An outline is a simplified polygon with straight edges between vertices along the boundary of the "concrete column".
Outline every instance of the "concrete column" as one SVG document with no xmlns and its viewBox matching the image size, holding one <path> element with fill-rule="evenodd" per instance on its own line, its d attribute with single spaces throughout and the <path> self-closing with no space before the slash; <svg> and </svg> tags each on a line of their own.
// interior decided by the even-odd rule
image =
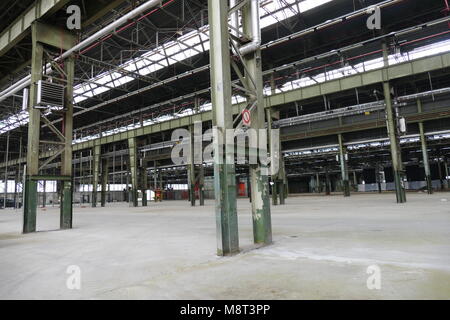
<svg viewBox="0 0 450 320">
<path fill-rule="evenodd" d="M 437 162 L 438 168 L 438 172 L 441 188 L 439 189 L 444 190 L 445 186 L 444 185 L 444 180 L 442 168 L 442 162 L 440 158 L 439 157 Z"/>
<path fill-rule="evenodd" d="M 157 163 L 158 162 L 154 161 L 154 171 L 153 173 L 154 187 L 155 192 L 157 188 L 158 188 L 157 185 Z"/>
<path fill-rule="evenodd" d="M 46 207 L 46 180 L 43 181 L 43 186 L 42 201 L 42 207 Z"/>
<path fill-rule="evenodd" d="M 270 148 L 270 152 L 271 156 L 273 155 L 274 151 L 273 149 L 272 151 L 272 122 L 273 124 L 272 115 L 272 111 L 269 107 L 269 109 L 266 109 L 267 127 L 268 131 L 268 144 Z M 274 205 L 278 205 L 278 187 L 279 181 L 278 176 L 278 172 L 271 176 L 272 188 L 272 204 Z M 272 81 L 273 83 L 273 79 L 271 79 Z M 273 158 L 272 156 L 272 160 L 274 160 Z"/>
<path fill-rule="evenodd" d="M 268 180 L 269 170 L 266 164 L 262 163 L 259 159 L 258 164 L 250 164 L 250 175 L 252 186 L 252 209 L 253 227 L 254 243 L 267 245 L 272 243 L 272 230 Z M 260 142 L 259 130 L 265 130 L 265 103 L 263 91 L 262 62 L 261 49 L 255 49 L 257 50 L 244 56 L 242 62 L 245 66 L 245 80 L 247 88 L 254 88 L 254 92 L 256 101 L 252 98 L 246 99 L 249 104 L 257 103 L 251 112 L 251 128 L 257 132 L 258 137 L 256 142 L 253 147 L 257 147 L 258 153 L 267 155 L 267 142 L 264 144 Z M 248 3 L 241 9 L 242 17 L 243 33 L 250 38 L 258 36 L 253 34 L 251 5 Z M 260 36 L 261 30 L 258 30 L 259 35 Z"/>
<path fill-rule="evenodd" d="M 401 153 L 397 131 L 397 127 L 396 123 L 395 114 L 392 103 L 391 94 L 391 88 L 389 82 L 384 82 L 383 84 L 386 106 L 386 112 L 387 128 L 390 141 L 391 152 L 393 172 L 396 190 L 397 203 L 402 203 L 406 202 L 406 195 L 403 178 L 403 165 L 401 157 Z"/>
<path fill-rule="evenodd" d="M 132 185 L 130 193 L 130 206 L 137 207 L 138 205 L 138 188 L 137 183 L 138 185 L 137 176 L 137 147 L 136 138 L 129 138 L 128 140 L 128 144 L 130 160 L 130 165 L 131 183 Z"/>
<path fill-rule="evenodd" d="M 73 178 L 72 165 L 73 151 L 72 147 L 73 135 L 73 92 L 75 65 L 74 56 L 72 55 L 64 61 L 64 70 L 67 76 L 66 80 L 67 84 L 65 92 L 65 110 L 63 120 L 63 133 L 65 138 L 64 151 L 61 157 L 61 175 L 70 178 L 67 180 L 61 180 L 61 194 L 60 217 L 60 229 L 72 229 L 73 209 Z"/>
<path fill-rule="evenodd" d="M 331 195 L 331 184 L 330 177 L 328 169 L 328 167 L 326 167 L 325 178 L 326 176 L 325 191 L 326 195 Z"/>
<path fill-rule="evenodd" d="M 449 177 L 449 173 L 447 160 L 444 156 L 444 160 L 443 162 L 444 166 L 445 180 L 445 189 L 448 189 L 449 187 L 448 182 L 449 184 L 449 181 L 447 177 Z"/>
<path fill-rule="evenodd" d="M 189 128 L 190 134 L 190 138 L 189 142 L 190 144 L 188 162 L 187 168 L 188 170 L 188 180 L 189 198 L 191 205 L 191 206 L 195 207 L 196 203 L 195 187 L 196 183 L 196 169 L 195 164 L 194 149 L 195 151 L 194 127 L 192 124 Z"/>
<path fill-rule="evenodd" d="M 20 175 L 18 169 L 19 171 L 20 163 L 17 167 L 16 172 L 16 174 L 14 178 L 14 209 L 17 209 L 18 201 L 18 184 L 20 180 Z M 20 160 L 20 157 L 19 158 Z"/>
<path fill-rule="evenodd" d="M 19 207 L 19 201 L 20 197 L 18 193 L 18 188 L 17 184 L 23 181 L 21 169 L 22 165 L 20 163 L 17 167 L 17 176 L 15 189 L 17 194 L 15 198 L 16 200 L 15 208 L 18 209 Z M 19 140 L 19 159 L 23 158 L 22 157 L 22 135 Z M 22 183 L 22 188 L 23 190 L 24 186 Z M 22 201 L 23 203 L 23 198 Z"/>
<path fill-rule="evenodd" d="M 147 172 L 147 166 L 145 165 L 141 167 L 140 177 L 141 175 L 141 183 L 142 201 L 142 206 L 146 206 L 148 205 L 147 200 L 148 181 Z"/>
<path fill-rule="evenodd" d="M 202 164 L 199 169 L 199 200 L 200 206 L 204 206 L 205 202 L 204 201 L 204 167 Z"/>
<path fill-rule="evenodd" d="M 251 193 L 251 187 L 252 187 L 251 185 L 250 172 L 248 172 L 247 179 L 247 195 L 250 203 L 252 202 Z"/>
<path fill-rule="evenodd" d="M 287 193 L 286 187 L 287 187 L 285 172 L 284 167 L 284 161 L 283 154 L 280 152 L 279 156 L 278 158 L 280 171 L 276 174 L 272 176 L 272 205 L 278 205 L 278 197 L 280 197 L 280 204 L 284 204 Z M 271 135 L 273 118 L 280 119 L 279 112 L 275 112 L 270 108 L 266 110 L 266 117 L 268 122 L 267 126 L 269 131 L 268 138 L 270 148 L 271 148 L 270 152 L 271 156 L 275 150 L 272 150 L 273 144 L 271 143 L 272 133 Z M 274 76 L 275 75 L 271 74 L 270 79 L 271 93 L 272 95 L 276 93 L 276 88 Z M 281 141 L 278 141 L 280 147 L 280 151 L 281 151 Z"/>
<path fill-rule="evenodd" d="M 7 135 L 7 140 L 5 154 L 5 166 L 4 185 L 4 200 L 3 205 L 4 203 L 4 208 L 6 209 L 7 198 L 8 182 L 8 166 L 9 154 L 9 150 L 10 134 L 8 130 Z"/>
<path fill-rule="evenodd" d="M 396 190 L 397 203 L 406 203 L 406 195 L 404 183 L 403 178 L 404 173 L 400 147 L 399 142 L 397 122 L 396 115 L 392 101 L 391 92 L 391 87 L 389 82 L 385 81 L 383 84 L 383 88 L 385 99 L 386 108 L 385 106 L 387 129 L 390 142 L 393 172 Z M 388 65 L 388 57 L 387 46 L 385 42 L 383 44 L 383 54 L 385 67 L 389 66 Z M 387 74 L 383 76 L 387 78 Z"/>
<path fill-rule="evenodd" d="M 37 82 L 42 79 L 43 59 L 43 45 L 37 41 L 35 27 L 33 24 L 32 31 L 32 41 L 31 78 L 31 82 L 29 94 L 29 103 L 28 110 L 29 116 L 28 131 L 27 156 L 26 175 L 24 189 L 23 224 L 23 233 L 36 232 L 36 212 L 38 203 L 37 192 L 37 181 L 30 178 L 39 173 L 39 150 L 40 128 L 40 110 L 35 108 L 37 97 Z"/>
<path fill-rule="evenodd" d="M 80 200 L 80 204 L 81 206 L 84 202 L 84 198 L 83 200 L 84 194 L 84 190 L 82 186 L 83 182 L 83 168 L 82 164 L 83 156 L 82 152 L 80 152 L 80 158 L 79 156 L 80 161 L 79 166 L 79 173 L 80 171 L 79 178 L 79 184 Z"/>
<path fill-rule="evenodd" d="M 108 180 L 109 172 L 109 163 L 108 159 L 102 159 L 101 164 L 102 162 L 101 170 L 102 168 L 101 179 L 101 206 L 104 207 L 105 207 L 106 203 L 106 196 Z"/>
<path fill-rule="evenodd" d="M 284 159 L 282 153 L 280 153 L 280 159 L 279 180 L 278 189 L 280 202 L 280 206 L 285 204 L 285 200 L 288 196 L 288 182 L 286 174 L 285 165 Z"/>
<path fill-rule="evenodd" d="M 225 133 L 227 129 L 233 129 L 233 123 L 231 95 L 231 80 L 229 38 L 228 31 L 228 13 L 229 7 L 227 1 L 208 0 L 208 5 L 210 33 L 211 88 L 213 124 L 217 131 L 222 134 L 222 145 L 216 138 L 214 144 L 215 155 L 214 164 L 214 183 L 215 187 L 217 242 L 217 255 L 228 255 L 237 253 L 239 249 L 238 227 L 236 203 L 235 168 L 234 159 L 234 144 L 231 149 L 231 143 Z M 225 150 L 221 147 L 225 145 Z"/>
<path fill-rule="evenodd" d="M 432 194 L 433 192 L 431 176 L 431 172 L 430 168 L 428 152 L 427 142 L 425 134 L 424 126 L 423 122 L 419 122 L 419 129 L 421 144 L 423 163 L 425 174 L 425 181 L 427 186 L 427 190 L 428 194 Z M 422 103 L 420 99 L 417 100 L 418 112 L 422 114 Z"/>
<path fill-rule="evenodd" d="M 321 193 L 321 183 L 319 173 L 316 173 L 316 193 Z"/>
<path fill-rule="evenodd" d="M 381 169 L 380 164 L 376 164 L 375 169 L 376 183 L 377 181 L 378 193 L 380 194 L 382 193 L 381 182 L 381 178 L 380 171 Z"/>
<path fill-rule="evenodd" d="M 100 170 L 101 160 L 101 146 L 99 145 L 95 145 L 93 149 L 92 155 L 93 159 L 92 174 L 92 194 L 91 198 L 92 202 L 92 207 L 96 207 L 97 206 L 98 198 L 97 199 L 98 190 L 97 192 L 98 186 L 99 174 Z"/>
<path fill-rule="evenodd" d="M 279 112 L 275 112 L 271 109 L 266 109 L 266 116 L 268 120 L 268 140 L 270 148 L 271 161 L 277 161 L 278 168 L 278 172 L 274 173 L 271 177 L 272 183 L 272 205 L 278 205 L 278 197 L 280 205 L 284 205 L 288 193 L 287 186 L 287 181 L 285 169 L 285 164 L 283 154 L 281 151 L 281 145 L 280 136 L 273 135 L 272 123 L 273 119 L 279 119 Z M 271 141 L 274 139 L 278 139 L 278 141 Z"/>
<path fill-rule="evenodd" d="M 343 143 L 343 139 L 342 134 L 338 134 L 339 150 L 339 157 L 341 172 L 343 189 L 344 197 L 349 197 L 350 195 L 350 187 L 348 169 L 346 157 L 346 149 Z"/>
<path fill-rule="evenodd" d="M 277 206 L 278 204 L 278 193 L 279 195 L 278 188 L 278 183 L 276 178 L 274 177 L 272 177 L 272 205 Z"/>
</svg>

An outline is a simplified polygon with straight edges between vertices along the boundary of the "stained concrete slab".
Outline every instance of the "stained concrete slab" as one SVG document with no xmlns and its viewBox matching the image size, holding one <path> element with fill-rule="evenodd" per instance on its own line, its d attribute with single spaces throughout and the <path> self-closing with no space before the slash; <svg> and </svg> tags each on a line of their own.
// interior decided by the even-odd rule
<svg viewBox="0 0 450 320">
<path fill-rule="evenodd" d="M 286 206 L 272 207 L 274 245 L 257 249 L 252 246 L 250 203 L 245 198 L 238 201 L 240 238 L 242 253 L 233 257 L 215 257 L 216 248 L 214 202 L 208 200 L 205 207 L 191 208 L 186 201 L 168 201 L 160 203 L 150 203 L 148 207 L 131 208 L 125 203 L 108 204 L 106 208 L 74 207 L 74 230 L 58 231 L 59 208 L 38 209 L 38 233 L 21 235 L 21 212 L 12 210 L 0 210 L 0 299 L 344 299 L 450 299 L 450 193 L 430 194 L 408 194 L 408 204 L 400 205 L 395 203 L 393 194 L 359 194 L 346 199 L 341 196 L 301 196 L 288 198 Z M 367 289 L 367 267 L 377 264 L 381 271 L 381 290 Z M 70 275 L 66 272 L 70 265 L 77 265 L 81 271 L 81 290 L 69 290 L 65 284 Z"/>
</svg>

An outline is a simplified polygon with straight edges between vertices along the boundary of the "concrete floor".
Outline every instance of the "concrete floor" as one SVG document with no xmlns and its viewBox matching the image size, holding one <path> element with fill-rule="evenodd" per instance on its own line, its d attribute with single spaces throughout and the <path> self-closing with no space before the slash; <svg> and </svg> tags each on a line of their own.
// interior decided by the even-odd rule
<svg viewBox="0 0 450 320">
<path fill-rule="evenodd" d="M 238 200 L 241 246 L 243 253 L 233 257 L 216 257 L 215 219 L 212 200 L 204 207 L 191 208 L 186 201 L 153 203 L 146 208 L 130 208 L 125 204 L 111 204 L 105 208 L 74 208 L 74 229 L 65 231 L 43 231 L 57 229 L 59 224 L 58 207 L 38 211 L 38 233 L 21 235 L 21 211 L 0 210 L 0 299 L 7 299 L 237 299 L 450 299 L 450 194 L 446 193 L 431 195 L 415 193 L 407 195 L 409 202 L 404 205 L 396 205 L 393 194 L 359 194 L 346 199 L 341 196 L 302 196 L 289 198 L 285 206 L 273 207 L 274 245 L 252 251 L 252 237 L 250 205 L 246 199 Z M 70 290 L 66 288 L 67 267 L 75 264 L 81 268 L 81 290 Z M 367 290 L 367 269 L 369 265 L 378 265 L 381 269 L 381 290 Z"/>
</svg>

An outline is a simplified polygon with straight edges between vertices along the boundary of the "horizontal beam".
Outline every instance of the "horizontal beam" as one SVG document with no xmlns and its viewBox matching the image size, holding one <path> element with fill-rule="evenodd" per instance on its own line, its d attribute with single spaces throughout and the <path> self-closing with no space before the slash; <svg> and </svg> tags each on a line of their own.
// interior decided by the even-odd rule
<svg viewBox="0 0 450 320">
<path fill-rule="evenodd" d="M 325 136 L 341 134 L 351 132 L 362 131 L 371 129 L 382 128 L 386 127 L 386 121 L 384 119 L 372 121 L 360 122 L 356 124 L 338 126 L 326 129 L 309 131 L 307 133 L 306 131 L 300 134 L 284 134 L 280 137 L 282 142 L 290 141 Z M 405 116 L 406 121 L 410 124 L 446 118 L 450 118 L 450 111 L 437 111 L 439 112 L 418 113 L 413 115 Z"/>
<path fill-rule="evenodd" d="M 57 176 L 39 175 L 29 176 L 29 180 L 38 181 L 44 180 L 47 181 L 71 181 L 73 177 L 69 176 Z"/>
<path fill-rule="evenodd" d="M 387 67 L 349 76 L 334 80 L 328 81 L 321 83 L 283 93 L 272 95 L 266 98 L 266 103 L 267 107 L 273 107 L 289 103 L 335 93 L 388 81 L 390 81 L 419 74 L 447 68 L 450 68 L 450 52 L 436 55 L 423 58 L 394 65 Z"/>
<path fill-rule="evenodd" d="M 14 20 L 14 22 L 0 34 L 0 57 L 4 55 L 9 50 L 26 36 L 30 33 L 32 22 L 55 13 L 68 3 L 71 1 L 69 0 L 37 0 L 27 10 Z"/>
</svg>

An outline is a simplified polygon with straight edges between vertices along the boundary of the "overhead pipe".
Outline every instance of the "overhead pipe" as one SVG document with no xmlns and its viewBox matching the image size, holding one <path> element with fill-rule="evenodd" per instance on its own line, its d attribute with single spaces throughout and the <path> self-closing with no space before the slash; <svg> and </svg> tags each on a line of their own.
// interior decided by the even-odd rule
<svg viewBox="0 0 450 320">
<path fill-rule="evenodd" d="M 14 84 L 6 89 L 0 93 L 0 101 L 2 101 L 29 86 L 30 86 L 31 82 L 31 75 L 27 75 L 27 76 L 18 81 Z M 47 64 L 45 73 L 48 74 L 52 72 L 51 64 Z"/>
<path fill-rule="evenodd" d="M 23 89 L 21 86 L 23 84 L 30 81 L 31 77 L 31 75 L 27 75 L 27 76 L 23 78 L 4 90 L 5 91 L 0 92 L 0 101 L 2 101 L 11 95 Z M 10 95 L 6 96 L 4 96 L 8 94 Z"/>
<path fill-rule="evenodd" d="M 113 31 L 115 28 L 124 24 L 135 17 L 143 12 L 152 8 L 159 4 L 162 5 L 162 0 L 149 0 L 140 6 L 131 11 L 120 18 L 116 20 L 104 28 L 100 30 L 70 49 L 63 53 L 63 54 L 54 60 L 57 61 L 64 59 L 68 57 L 73 53 L 77 52 L 99 39 Z"/>
<path fill-rule="evenodd" d="M 239 48 L 240 54 L 244 56 L 254 52 L 261 47 L 261 34 L 260 21 L 259 0 L 251 0 L 251 21 L 252 41 L 244 45 Z"/>
<path fill-rule="evenodd" d="M 238 33 L 239 27 L 239 16 L 238 11 L 234 11 L 236 12 L 231 13 L 231 23 L 232 29 L 231 33 L 235 36 L 238 37 L 239 35 L 239 31 Z M 230 0 L 230 8 L 234 8 L 236 6 L 237 2 L 237 0 Z"/>
<path fill-rule="evenodd" d="M 116 20 L 107 26 L 95 33 L 91 36 L 84 40 L 65 52 L 54 60 L 56 62 L 63 60 L 68 57 L 72 54 L 81 50 L 101 38 L 113 31 L 115 28 L 124 24 L 135 17 L 143 12 L 152 8 L 159 4 L 161 5 L 162 0 L 149 0 L 140 6 L 134 9 L 120 18 Z M 0 93 L 0 102 L 6 99 L 19 91 L 23 89 L 31 84 L 31 75 L 28 75 Z M 49 70 L 49 65 L 47 65 L 47 71 L 51 71 L 51 67 Z"/>
</svg>

